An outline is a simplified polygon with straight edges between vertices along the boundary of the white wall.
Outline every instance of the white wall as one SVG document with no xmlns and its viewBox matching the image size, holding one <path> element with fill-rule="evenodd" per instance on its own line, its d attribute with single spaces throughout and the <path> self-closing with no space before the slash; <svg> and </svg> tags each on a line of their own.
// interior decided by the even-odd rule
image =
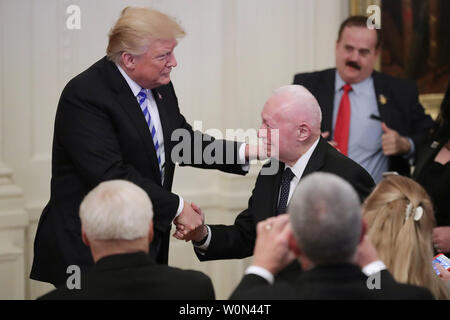
<svg viewBox="0 0 450 320">
<path fill-rule="evenodd" d="M 348 15 L 348 0 L 168 0 L 139 1 L 107 0 L 0 0 L 0 299 L 34 299 L 51 287 L 28 279 L 35 228 L 41 212 L 49 197 L 49 185 L 51 169 L 51 149 L 55 111 L 60 93 L 67 81 L 103 56 L 106 48 L 108 31 L 125 5 L 153 6 L 177 18 L 188 34 L 180 42 L 175 52 L 179 65 L 171 74 L 183 113 L 189 121 L 203 120 L 203 128 L 241 128 L 245 130 L 259 127 L 259 114 L 265 101 L 276 87 L 291 83 L 295 73 L 334 66 L 334 43 L 339 23 Z M 199 204 L 206 211 L 208 223 L 232 223 L 236 214 L 246 206 L 258 169 L 245 177 L 236 177 L 210 171 L 182 168 L 176 174 L 174 191 Z M 173 240 L 170 258 L 170 265 L 203 270 L 212 277 L 218 298 L 225 299 L 239 280 L 245 267 L 252 260 L 234 261 L 198 262 L 190 244 Z M 81 8 L 81 30 L 66 29 L 66 8 L 73 3 Z"/>
</svg>

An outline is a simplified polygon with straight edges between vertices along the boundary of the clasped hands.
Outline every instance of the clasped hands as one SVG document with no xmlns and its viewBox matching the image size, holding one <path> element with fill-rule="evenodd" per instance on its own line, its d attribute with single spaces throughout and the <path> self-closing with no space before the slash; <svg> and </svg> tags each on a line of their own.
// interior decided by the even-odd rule
<svg viewBox="0 0 450 320">
<path fill-rule="evenodd" d="M 179 240 L 192 241 L 201 241 L 207 234 L 207 228 L 204 223 L 205 219 L 204 215 L 202 211 L 197 205 L 193 203 L 189 204 L 185 200 L 183 209 L 181 213 L 175 218 L 174 223 L 176 226 L 176 230 L 172 236 Z"/>
</svg>

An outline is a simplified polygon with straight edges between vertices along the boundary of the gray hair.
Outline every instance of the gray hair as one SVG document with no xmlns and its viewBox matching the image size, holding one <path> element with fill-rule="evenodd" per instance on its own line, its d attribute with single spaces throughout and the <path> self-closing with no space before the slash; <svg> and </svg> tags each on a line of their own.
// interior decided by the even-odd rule
<svg viewBox="0 0 450 320">
<path fill-rule="evenodd" d="M 112 180 L 101 183 L 87 194 L 80 206 L 80 217 L 84 232 L 89 240 L 134 240 L 143 237 L 148 236 L 150 224 L 153 216 L 152 204 L 146 192 L 136 185 L 130 182 L 122 180 Z"/>
<path fill-rule="evenodd" d="M 292 197 L 288 210 L 293 232 L 299 246 L 313 264 L 328 264 L 346 262 L 352 262 L 361 234 L 362 219 L 359 199 L 357 194 L 353 188 L 348 182 L 333 174 L 320 172 L 316 172 L 302 179 L 298 185 Z"/>
</svg>

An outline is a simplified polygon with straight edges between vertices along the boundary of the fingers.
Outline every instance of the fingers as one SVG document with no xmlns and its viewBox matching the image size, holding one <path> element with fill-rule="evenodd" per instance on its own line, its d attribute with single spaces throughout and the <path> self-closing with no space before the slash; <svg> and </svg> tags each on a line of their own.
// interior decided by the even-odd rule
<svg viewBox="0 0 450 320">
<path fill-rule="evenodd" d="M 322 132 L 322 138 L 326 139 L 330 136 L 330 132 L 328 131 L 324 131 L 326 132 Z"/>
<path fill-rule="evenodd" d="M 444 276 L 448 271 L 439 263 L 435 263 L 434 265 L 438 270 L 440 274 L 439 277 L 444 277 Z"/>
<path fill-rule="evenodd" d="M 384 133 L 388 133 L 392 131 L 383 121 L 381 124 L 381 127 Z"/>
</svg>

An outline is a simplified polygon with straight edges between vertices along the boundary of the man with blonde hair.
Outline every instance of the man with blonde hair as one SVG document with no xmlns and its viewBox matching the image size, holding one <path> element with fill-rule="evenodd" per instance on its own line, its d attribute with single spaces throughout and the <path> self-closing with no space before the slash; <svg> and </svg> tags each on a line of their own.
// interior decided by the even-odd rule
<svg viewBox="0 0 450 320">
<path fill-rule="evenodd" d="M 277 89 L 267 101 L 261 113 L 262 122 L 259 134 L 267 148 L 273 151 L 278 150 L 278 154 L 272 154 L 273 158 L 263 168 L 257 178 L 255 186 L 247 208 L 237 216 L 234 225 L 229 226 L 219 225 L 205 225 L 194 232 L 193 238 L 196 254 L 201 261 L 209 260 L 242 258 L 252 255 L 256 237 L 256 226 L 258 222 L 270 217 L 285 213 L 294 189 L 301 179 L 313 172 L 319 171 L 335 173 L 348 181 L 357 191 L 361 200 L 369 195 L 374 183 L 369 174 L 360 166 L 334 149 L 321 136 L 320 128 L 321 122 L 321 112 L 318 102 L 308 90 L 298 85 L 289 85 Z M 298 269 L 298 264 L 294 263 L 278 275 L 279 279 L 290 279 L 292 274 Z M 273 174 L 267 174 L 267 169 L 273 166 L 274 162 L 279 169 Z"/>
<path fill-rule="evenodd" d="M 184 31 L 175 20 L 160 12 L 152 9 L 127 7 L 122 12 L 120 17 L 110 32 L 107 55 L 68 83 L 61 94 L 55 121 L 52 162 L 51 197 L 41 216 L 35 240 L 33 265 L 30 278 L 55 284 L 64 283 L 67 277 L 66 270 L 69 265 L 89 266 L 93 264 L 92 256 L 82 242 L 78 212 L 80 202 L 87 193 L 102 181 L 120 179 L 131 181 L 142 188 L 152 200 L 154 207 L 154 237 L 149 253 L 157 263 L 167 264 L 171 223 L 176 223 L 184 234 L 202 225 L 202 216 L 193 209 L 190 203 L 171 192 L 176 160 L 181 165 L 190 165 L 201 168 L 218 169 L 229 173 L 245 174 L 242 165 L 246 163 L 247 145 L 216 139 L 193 131 L 179 110 L 177 99 L 170 77 L 171 70 L 178 65 L 173 53 L 178 39 L 184 36 Z M 187 134 L 191 141 L 202 141 L 196 145 L 189 143 L 180 161 L 171 158 L 176 141 L 172 141 L 172 134 L 180 129 Z M 199 149 L 202 155 L 206 148 L 217 150 L 215 162 L 203 160 L 194 164 L 194 156 Z"/>
<path fill-rule="evenodd" d="M 82 227 L 82 240 L 90 248 L 95 264 L 91 270 L 83 270 L 80 275 L 80 286 L 71 289 L 67 286 L 63 286 L 45 295 L 41 299 L 214 299 L 214 290 L 210 279 L 200 272 L 179 269 L 157 264 L 148 256 L 149 244 L 153 238 L 153 210 L 151 201 L 145 191 L 134 184 L 124 180 L 111 180 L 100 184 L 86 195 L 80 207 L 80 216 Z"/>
</svg>

